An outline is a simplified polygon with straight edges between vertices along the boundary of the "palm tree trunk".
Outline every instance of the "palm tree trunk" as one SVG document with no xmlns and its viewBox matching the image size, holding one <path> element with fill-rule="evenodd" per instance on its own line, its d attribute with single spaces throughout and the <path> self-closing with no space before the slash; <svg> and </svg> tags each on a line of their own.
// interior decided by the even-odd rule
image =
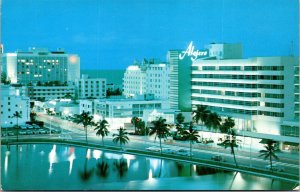
<svg viewBox="0 0 300 192">
<path fill-rule="evenodd" d="M 159 138 L 160 140 L 160 150 L 162 156 L 162 147 L 161 142 L 161 138 Z"/>
<path fill-rule="evenodd" d="M 104 140 L 102 135 L 102 144 L 104 147 Z"/>
<path fill-rule="evenodd" d="M 192 141 L 190 139 L 190 158 L 192 158 Z"/>
<path fill-rule="evenodd" d="M 87 128 L 88 127 L 84 126 L 86 134 L 86 143 L 88 143 L 87 138 Z"/>
<path fill-rule="evenodd" d="M 17 136 L 17 143 L 18 141 L 18 134 L 19 132 L 18 127 L 19 129 L 18 122 L 18 116 L 17 118 L 17 132 L 16 130 Z"/>
<path fill-rule="evenodd" d="M 270 162 L 271 170 L 273 173 L 272 160 L 272 155 L 270 155 Z"/>
<path fill-rule="evenodd" d="M 235 155 L 234 147 L 232 146 L 231 150 L 232 148 L 232 152 L 236 166 L 237 168 L 238 166 Z"/>
</svg>

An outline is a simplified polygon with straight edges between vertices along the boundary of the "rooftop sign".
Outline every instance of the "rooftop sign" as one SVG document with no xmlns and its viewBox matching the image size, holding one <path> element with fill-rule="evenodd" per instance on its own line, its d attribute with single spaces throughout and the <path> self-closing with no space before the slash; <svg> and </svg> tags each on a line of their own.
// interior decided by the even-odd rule
<svg viewBox="0 0 300 192">
<path fill-rule="evenodd" d="M 201 50 L 203 51 L 195 50 L 194 52 L 194 48 L 192 40 L 186 50 L 179 54 L 179 59 L 182 60 L 186 57 L 184 56 L 189 56 L 191 59 L 193 61 L 200 57 L 203 57 L 208 56 L 208 50 Z"/>
</svg>

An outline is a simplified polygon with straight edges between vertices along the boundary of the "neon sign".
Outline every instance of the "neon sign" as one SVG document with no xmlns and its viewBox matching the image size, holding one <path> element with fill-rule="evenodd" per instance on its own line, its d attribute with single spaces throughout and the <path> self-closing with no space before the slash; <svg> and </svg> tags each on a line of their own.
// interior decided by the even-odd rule
<svg viewBox="0 0 300 192">
<path fill-rule="evenodd" d="M 179 55 L 179 59 L 182 60 L 186 57 L 184 56 L 190 56 L 192 61 L 196 60 L 199 57 L 203 57 L 208 55 L 208 51 L 207 50 L 203 51 L 195 50 L 194 52 L 194 48 L 192 40 L 189 45 L 185 51 L 182 51 L 181 55 L 180 53 Z"/>
</svg>

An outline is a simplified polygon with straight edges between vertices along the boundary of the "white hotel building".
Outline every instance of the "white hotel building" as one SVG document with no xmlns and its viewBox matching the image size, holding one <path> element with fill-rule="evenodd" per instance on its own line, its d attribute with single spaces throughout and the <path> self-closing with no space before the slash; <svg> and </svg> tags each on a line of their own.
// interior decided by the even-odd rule
<svg viewBox="0 0 300 192">
<path fill-rule="evenodd" d="M 6 86 L 1 86 L 1 127 L 5 128 L 6 127 L 12 127 L 17 124 L 17 119 L 12 117 L 13 116 L 17 110 L 21 115 L 21 118 L 18 118 L 18 122 L 20 126 L 21 125 L 27 123 L 25 122 L 30 120 L 30 99 L 27 97 L 17 95 L 16 89 L 14 87 Z"/>
<path fill-rule="evenodd" d="M 89 78 L 89 76 L 87 75 L 82 75 L 82 77 L 81 79 L 77 79 L 75 80 L 76 92 L 76 98 L 82 99 L 90 97 L 95 98 L 105 98 L 106 96 L 106 79 L 100 78 Z"/>
<path fill-rule="evenodd" d="M 145 63 L 141 65 L 132 65 L 127 68 L 124 74 L 124 95 L 127 97 L 135 97 L 139 95 L 148 94 L 154 94 L 156 99 L 168 99 L 169 97 L 170 80 L 169 79 L 169 67 L 167 64 L 158 62 L 156 63 Z"/>
<path fill-rule="evenodd" d="M 194 110 L 197 105 L 205 105 L 212 111 L 216 112 L 222 116 L 231 116 L 235 119 L 236 129 L 243 130 L 243 134 L 260 138 L 268 138 L 280 141 L 287 141 L 299 143 L 299 114 L 297 110 L 299 111 L 299 82 L 296 82 L 295 77 L 299 75 L 299 66 L 299 58 L 293 57 L 260 57 L 245 59 L 218 59 L 214 57 L 207 59 L 199 59 L 193 62 L 192 67 L 192 77 L 191 81 L 192 87 L 192 106 Z"/>
<path fill-rule="evenodd" d="M 30 83 L 33 84 L 39 82 L 43 83 L 51 81 L 58 81 L 64 83 L 64 82 L 73 81 L 77 78 L 80 78 L 80 59 L 78 55 L 72 54 L 67 54 L 63 49 L 59 49 L 56 51 L 49 51 L 44 48 L 29 48 L 29 51 L 17 51 L 14 53 L 7 53 L 2 55 L 3 70 L 6 71 L 8 80 L 10 80 L 12 84 L 20 83 L 26 85 Z"/>
<path fill-rule="evenodd" d="M 67 86 L 23 86 L 22 89 L 22 95 L 29 97 L 30 97 L 31 100 L 37 100 L 46 101 L 56 99 L 66 98 L 66 96 L 70 96 L 73 98 L 75 98 L 75 86 L 73 85 L 69 85 Z"/>
</svg>

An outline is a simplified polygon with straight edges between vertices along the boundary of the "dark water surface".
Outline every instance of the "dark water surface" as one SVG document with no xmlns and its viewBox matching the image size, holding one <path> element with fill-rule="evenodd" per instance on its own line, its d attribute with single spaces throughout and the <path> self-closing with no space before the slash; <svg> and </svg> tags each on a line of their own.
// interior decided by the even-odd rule
<svg viewBox="0 0 300 192">
<path fill-rule="evenodd" d="M 235 172 L 228 172 L 218 169 L 172 161 L 118 153 L 104 152 L 100 150 L 63 145 L 43 144 L 24 144 L 17 147 L 13 144 L 8 150 L 7 146 L 1 146 L 1 182 L 3 190 L 120 190 L 124 189 L 129 190 L 231 190 L 292 190 L 295 184 L 247 174 Z"/>
</svg>

